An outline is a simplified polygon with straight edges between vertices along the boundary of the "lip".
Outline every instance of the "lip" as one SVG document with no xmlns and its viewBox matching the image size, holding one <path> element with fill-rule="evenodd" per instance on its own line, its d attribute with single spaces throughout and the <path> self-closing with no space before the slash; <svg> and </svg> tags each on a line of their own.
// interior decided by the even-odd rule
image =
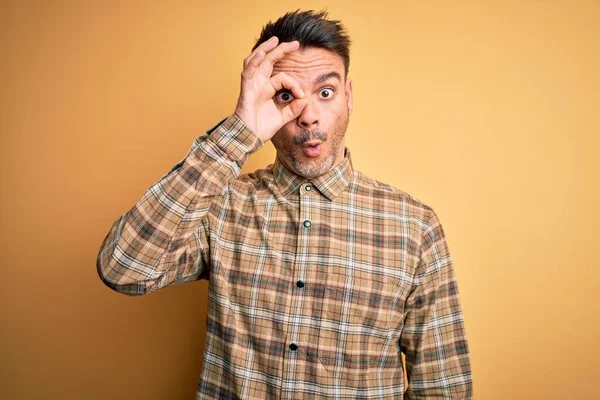
<svg viewBox="0 0 600 400">
<path fill-rule="evenodd" d="M 317 141 L 310 141 L 305 143 L 301 146 L 304 148 L 309 147 L 313 147 L 321 144 L 323 142 Z"/>
<path fill-rule="evenodd" d="M 303 144 L 302 148 L 303 154 L 307 157 L 314 158 L 319 157 L 319 156 L 321 152 L 321 142 L 308 142 L 304 144 Z"/>
</svg>

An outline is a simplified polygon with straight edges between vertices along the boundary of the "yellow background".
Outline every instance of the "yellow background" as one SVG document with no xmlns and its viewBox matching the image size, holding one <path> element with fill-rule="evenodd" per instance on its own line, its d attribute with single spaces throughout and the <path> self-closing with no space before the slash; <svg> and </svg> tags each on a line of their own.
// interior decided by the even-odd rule
<svg viewBox="0 0 600 400">
<path fill-rule="evenodd" d="M 194 138 L 235 110 L 242 64 L 263 24 L 290 10 L 328 7 L 332 17 L 343 20 L 353 39 L 350 75 L 354 81 L 355 106 L 347 138 L 356 168 L 379 180 L 399 187 L 435 208 L 443 224 L 455 264 L 471 353 L 476 399 L 599 399 L 600 349 L 599 255 L 600 145 L 600 4 L 596 1 L 491 1 L 383 2 L 375 0 L 350 4 L 346 1 L 178 2 L 71 1 L 1 2 L 0 17 L 1 237 L 1 311 L 0 398 L 8 399 L 193 399 L 204 353 L 207 282 L 186 284 L 136 298 L 116 294 L 103 286 L 94 269 L 97 251 L 112 222 L 139 199 L 146 189 L 186 154 Z M 275 156 L 270 143 L 252 157 L 244 171 L 266 166 Z"/>
</svg>

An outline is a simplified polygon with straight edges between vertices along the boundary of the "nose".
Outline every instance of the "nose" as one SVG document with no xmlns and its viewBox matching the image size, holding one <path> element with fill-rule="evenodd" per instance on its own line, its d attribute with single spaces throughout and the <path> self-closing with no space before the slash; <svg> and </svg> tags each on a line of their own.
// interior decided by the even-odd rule
<svg viewBox="0 0 600 400">
<path fill-rule="evenodd" d="M 301 128 L 306 129 L 311 129 L 319 125 L 319 111 L 318 106 L 315 102 L 311 100 L 305 107 L 300 115 L 297 119 L 297 123 Z"/>
</svg>

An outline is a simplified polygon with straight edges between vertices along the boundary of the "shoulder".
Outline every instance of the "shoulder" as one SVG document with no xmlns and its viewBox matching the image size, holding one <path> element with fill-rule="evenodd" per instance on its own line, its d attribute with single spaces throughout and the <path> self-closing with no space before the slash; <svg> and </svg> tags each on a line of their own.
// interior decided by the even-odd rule
<svg viewBox="0 0 600 400">
<path fill-rule="evenodd" d="M 362 196 L 370 197 L 374 203 L 404 218 L 408 217 L 419 221 L 419 225 L 425 224 L 435 213 L 431 205 L 414 195 L 404 190 L 390 184 L 385 183 L 368 176 L 362 172 L 354 170 L 354 184 L 357 195 Z"/>
<path fill-rule="evenodd" d="M 230 188 L 235 194 L 245 196 L 249 194 L 263 193 L 266 194 L 270 192 L 274 184 L 272 165 L 268 165 L 267 167 L 255 170 L 256 171 L 240 174 L 235 181 L 231 184 Z"/>
</svg>

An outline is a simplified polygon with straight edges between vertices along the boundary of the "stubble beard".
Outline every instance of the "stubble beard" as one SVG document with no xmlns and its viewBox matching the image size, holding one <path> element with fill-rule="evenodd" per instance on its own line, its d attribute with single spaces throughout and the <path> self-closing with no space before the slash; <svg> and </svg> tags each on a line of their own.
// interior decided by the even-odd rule
<svg viewBox="0 0 600 400">
<path fill-rule="evenodd" d="M 291 166 L 295 173 L 308 179 L 314 178 L 324 174 L 333 167 L 348 126 L 349 118 L 347 117 L 333 128 L 329 150 L 322 161 L 303 162 L 294 150 L 297 150 L 298 146 L 312 140 L 318 140 L 325 143 L 330 135 L 321 131 L 303 131 L 295 138 L 293 144 L 275 137 L 271 139 L 277 150 L 277 156 L 285 159 L 287 165 Z"/>
</svg>

